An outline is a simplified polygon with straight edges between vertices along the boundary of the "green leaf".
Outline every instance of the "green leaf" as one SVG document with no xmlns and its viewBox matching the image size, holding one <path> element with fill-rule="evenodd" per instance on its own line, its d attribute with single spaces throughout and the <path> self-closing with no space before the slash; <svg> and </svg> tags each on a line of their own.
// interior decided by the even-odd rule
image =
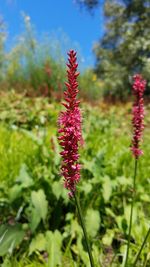
<svg viewBox="0 0 150 267">
<path fill-rule="evenodd" d="M 21 184 L 22 188 L 27 188 L 33 185 L 33 180 L 29 175 L 27 171 L 27 167 L 26 164 L 22 164 L 19 174 L 19 176 L 17 178 L 17 182 L 19 182 Z"/>
<path fill-rule="evenodd" d="M 39 224 L 41 220 L 41 219 L 38 213 L 38 209 L 37 211 L 33 206 L 31 209 L 31 218 L 30 227 L 32 232 L 34 232 Z"/>
<path fill-rule="evenodd" d="M 107 229 L 106 233 L 103 238 L 102 240 L 104 245 L 110 246 L 112 243 L 112 242 L 114 235 L 114 229 Z"/>
<path fill-rule="evenodd" d="M 9 198 L 10 202 L 12 202 L 16 199 L 21 196 L 22 191 L 22 187 L 19 185 L 17 184 L 13 186 L 9 191 Z"/>
<path fill-rule="evenodd" d="M 12 267 L 11 260 L 10 262 L 9 258 L 5 257 L 3 262 L 1 266 L 2 267 Z"/>
<path fill-rule="evenodd" d="M 86 194 L 90 193 L 92 189 L 92 185 L 90 183 L 86 183 L 88 182 L 86 181 L 87 182 L 83 181 L 81 187 L 80 185 L 80 189 L 86 193 Z"/>
<path fill-rule="evenodd" d="M 56 166 L 58 166 L 60 163 L 60 158 L 61 160 L 60 153 L 60 148 L 57 137 L 54 135 L 51 137 L 51 142 L 52 142 L 55 148 L 55 152 L 53 156 L 53 159 Z"/>
<path fill-rule="evenodd" d="M 75 253 L 80 256 L 86 267 L 90 267 L 92 265 L 90 265 L 88 253 L 85 251 L 82 243 L 82 237 L 80 237 L 82 236 L 78 237 L 77 241 L 77 245 L 74 245 L 74 249 L 73 247 Z"/>
<path fill-rule="evenodd" d="M 92 174 L 93 172 L 93 161 L 87 161 L 86 159 L 82 159 L 82 164 L 83 162 L 84 169 L 89 170 Z"/>
<path fill-rule="evenodd" d="M 32 191 L 31 196 L 31 198 L 32 204 L 37 211 L 38 212 L 38 216 L 44 221 L 46 218 L 48 210 L 48 202 L 47 202 L 45 194 L 43 190 L 41 189 L 37 191 Z"/>
<path fill-rule="evenodd" d="M 0 256 L 4 256 L 6 254 L 12 254 L 13 250 L 16 246 L 20 244 L 24 237 L 25 233 L 22 229 L 22 226 L 19 224 L 15 225 L 1 225 L 0 228 Z"/>
<path fill-rule="evenodd" d="M 93 237 L 96 235 L 99 229 L 100 225 L 100 215 L 98 211 L 93 209 L 88 209 L 86 215 L 85 219 L 87 231 L 90 236 Z"/>
<path fill-rule="evenodd" d="M 58 230 L 57 229 L 54 233 L 51 231 L 47 231 L 46 234 L 46 238 L 47 242 L 46 246 L 49 257 L 48 260 L 48 266 L 54 267 L 58 265 L 61 265 L 61 252 L 62 240 L 62 236 Z"/>
<path fill-rule="evenodd" d="M 107 176 L 106 176 L 102 179 L 104 179 L 103 184 L 103 188 L 102 193 L 105 201 L 107 202 L 110 198 L 112 191 L 112 183 L 109 177 Z"/>
<path fill-rule="evenodd" d="M 33 185 L 33 181 L 31 177 L 29 175 L 27 171 L 27 166 L 24 164 L 22 164 L 20 170 L 19 175 L 16 180 L 17 182 L 18 183 L 14 185 L 9 191 L 9 198 L 10 202 L 12 202 L 16 199 L 21 196 L 23 188 L 27 188 Z"/>
<path fill-rule="evenodd" d="M 53 194 L 56 196 L 57 200 L 61 197 L 59 196 L 62 196 L 64 189 L 64 187 L 62 183 L 61 185 L 61 181 L 55 181 L 54 183 L 53 181 L 52 188 Z"/>
<path fill-rule="evenodd" d="M 41 220 L 45 221 L 47 215 L 48 209 L 48 202 L 47 202 L 45 194 L 43 190 L 41 189 L 37 191 L 32 191 L 31 196 L 31 206 L 32 204 L 31 211 L 31 219 L 30 226 L 32 231 L 34 232 Z"/>
<path fill-rule="evenodd" d="M 31 255 L 34 251 L 38 250 L 39 251 L 45 251 L 46 249 L 46 239 L 44 235 L 44 234 L 41 233 L 39 234 L 33 239 L 32 240 L 29 247 L 29 255 Z"/>
</svg>

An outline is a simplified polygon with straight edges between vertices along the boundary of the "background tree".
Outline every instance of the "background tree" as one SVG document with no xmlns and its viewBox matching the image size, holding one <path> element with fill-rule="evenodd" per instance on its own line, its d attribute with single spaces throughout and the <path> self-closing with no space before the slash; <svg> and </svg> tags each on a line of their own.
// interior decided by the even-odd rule
<svg viewBox="0 0 150 267">
<path fill-rule="evenodd" d="M 103 38 L 96 43 L 94 49 L 96 57 L 96 65 L 95 70 L 99 77 L 104 80 L 104 94 L 114 96 L 120 98 L 126 98 L 129 94 L 129 82 L 130 80 L 129 75 L 138 72 L 142 73 L 149 82 L 150 72 L 150 1 L 148 0 L 104 0 L 104 13 L 106 25 L 105 26 L 105 32 Z M 95 8 L 98 4 L 98 1 L 93 0 L 89 1 L 82 1 L 78 1 L 90 9 L 90 10 Z M 148 82 L 147 94 L 150 94 L 150 83 Z"/>
<path fill-rule="evenodd" d="M 98 6 L 99 2 L 99 0 L 75 0 L 75 2 L 77 2 L 81 7 L 85 7 L 89 10 L 91 10 L 97 6 Z"/>
<path fill-rule="evenodd" d="M 1 15 L 0 16 L 0 82 L 2 82 L 4 78 L 4 71 L 6 66 L 6 62 L 5 61 L 6 57 L 4 49 L 6 37 L 6 26 L 3 19 Z"/>
</svg>

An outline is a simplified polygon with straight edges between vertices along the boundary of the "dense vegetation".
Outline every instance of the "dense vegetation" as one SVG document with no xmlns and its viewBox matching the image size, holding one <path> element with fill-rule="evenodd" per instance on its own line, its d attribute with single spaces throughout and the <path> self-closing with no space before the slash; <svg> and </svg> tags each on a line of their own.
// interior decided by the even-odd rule
<svg viewBox="0 0 150 267">
<path fill-rule="evenodd" d="M 65 58 L 68 50 L 72 47 L 76 47 L 62 31 L 58 31 L 57 34 L 43 35 L 40 39 L 38 36 L 35 29 L 30 20 L 30 16 L 24 15 L 23 18 L 24 31 L 16 40 L 15 44 L 9 51 L 4 48 L 7 42 L 5 24 L 2 20 L 0 24 L 0 91 L 7 91 L 14 89 L 15 91 L 23 93 L 28 96 L 47 96 L 59 100 L 62 98 L 64 89 L 64 82 L 66 77 Z M 81 73 L 79 81 L 80 83 L 80 96 L 86 99 L 95 100 L 101 96 L 102 96 L 101 83 L 92 69 L 87 69 L 83 71 L 81 67 Z M 78 50 L 78 60 L 80 67 L 82 57 Z"/>
<path fill-rule="evenodd" d="M 94 100 L 103 96 L 106 99 L 117 99 L 125 100 L 130 98 L 130 89 L 131 75 L 136 72 L 141 72 L 148 82 L 146 94 L 149 95 L 149 54 L 150 50 L 149 39 L 149 17 L 150 7 L 148 1 L 112 1 L 106 0 L 103 5 L 104 9 L 105 22 L 105 30 L 103 38 L 95 44 L 94 49 L 96 60 L 96 65 L 94 69 L 82 70 L 80 77 L 80 86 L 81 96 L 86 99 Z M 60 100 L 64 89 L 65 71 L 65 57 L 67 50 L 74 46 L 69 39 L 64 33 L 60 32 L 56 35 L 50 36 L 46 35 L 39 38 L 35 28 L 30 20 L 30 16 L 24 15 L 24 31 L 16 40 L 13 47 L 8 52 L 5 48 L 7 41 L 7 33 L 4 21 L 0 21 L 0 90 L 9 90 L 13 88 L 18 92 L 24 91 L 28 96 L 41 95 L 53 97 Z M 83 6 L 87 6 L 90 10 L 95 7 L 99 8 L 98 1 L 89 0 L 91 1 L 78 1 Z M 78 52 L 79 65 L 80 65 L 82 56 Z"/>
<path fill-rule="evenodd" d="M 57 121 L 60 105 L 45 98 L 29 98 L 12 92 L 1 95 L 0 110 L 0 187 L 0 235 L 1 241 L 0 252 L 2 267 L 8 267 L 57 266 L 89 266 L 88 257 L 82 239 L 82 231 L 76 216 L 74 201 L 68 199 L 67 193 L 63 186 L 63 181 L 59 174 L 60 164 L 59 148 L 57 138 Z M 95 107 L 82 103 L 84 144 L 81 148 L 82 173 L 78 191 L 89 235 L 92 242 L 93 253 L 97 266 L 120 266 L 124 259 L 129 221 L 130 203 L 132 191 L 133 159 L 130 151 L 131 133 L 130 120 L 131 104 L 109 107 L 103 103 Z M 140 160 L 139 165 L 136 199 L 134 214 L 130 259 L 132 262 L 147 232 L 150 214 L 149 203 L 150 181 L 149 183 L 150 161 L 149 155 L 150 145 L 149 127 L 150 121 L 147 116 L 143 147 L 144 155 Z M 150 243 L 148 242 L 145 247 L 138 266 L 150 266 L 150 261 L 148 255 Z M 146 108 L 147 115 L 150 108 L 149 104 Z"/>
<path fill-rule="evenodd" d="M 88 7 L 89 10 L 96 8 L 103 4 L 105 25 L 104 36 L 95 45 L 94 50 L 97 63 L 95 69 L 95 71 L 100 78 L 104 81 L 103 87 L 105 96 L 111 96 L 114 98 L 127 98 L 130 93 L 129 87 L 130 77 L 133 73 L 138 72 L 142 73 L 149 82 L 150 78 L 150 42 L 149 40 L 150 30 L 149 26 L 150 22 L 150 0 L 107 0 L 103 1 L 87 0 L 77 0 L 81 5 Z M 147 94 L 150 95 L 150 88 L 148 83 Z"/>
<path fill-rule="evenodd" d="M 102 1 L 94 0 L 84 0 L 86 1 L 76 0 L 83 7 L 87 7 L 91 12 L 95 8 L 99 8 L 99 5 L 103 5 L 104 13 L 105 29 L 103 37 L 94 46 L 94 51 L 96 59 L 96 64 L 95 69 L 81 70 L 80 82 L 81 96 L 85 99 L 95 100 L 103 96 L 106 100 L 118 99 L 125 100 L 130 98 L 130 87 L 131 77 L 133 73 L 140 72 L 148 82 L 146 95 L 150 95 L 149 82 L 150 68 L 149 57 L 150 51 L 149 36 L 150 32 L 149 28 L 150 20 L 150 3 L 146 0 L 123 1 L 109 0 Z M 24 24 L 24 31 L 16 40 L 13 47 L 9 51 L 5 49 L 7 41 L 7 30 L 4 22 L 0 17 L 0 91 L 14 89 L 18 92 L 23 92 L 27 95 L 42 95 L 52 97 L 56 99 L 60 99 L 64 90 L 65 70 L 65 64 L 64 55 L 70 47 L 75 47 L 64 33 L 59 32 L 57 37 L 45 35 L 39 38 L 35 28 L 32 24 L 29 16 L 23 14 Z M 78 52 L 79 63 L 81 57 Z"/>
</svg>

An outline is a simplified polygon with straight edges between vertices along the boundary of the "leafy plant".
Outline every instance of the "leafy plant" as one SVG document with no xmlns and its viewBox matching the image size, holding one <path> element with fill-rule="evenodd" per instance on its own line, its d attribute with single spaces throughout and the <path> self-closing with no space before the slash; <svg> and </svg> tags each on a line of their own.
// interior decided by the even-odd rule
<svg viewBox="0 0 150 267">
<path fill-rule="evenodd" d="M 9 228 L 12 237 L 17 229 L 22 238 L 14 244 L 11 256 L 7 257 L 8 251 L 7 242 L 2 244 L 7 250 L 1 258 L 2 264 L 11 267 L 26 267 L 41 266 L 47 267 L 47 262 L 56 245 L 59 252 L 56 261 L 61 266 L 88 266 L 88 258 L 80 226 L 74 215 L 74 203 L 68 200 L 67 192 L 63 187 L 63 181 L 59 174 L 60 157 L 56 131 L 56 120 L 61 107 L 57 102 L 49 103 L 47 99 L 40 98 L 30 99 L 12 92 L 1 97 L 0 106 L 0 190 L 0 219 L 2 230 Z M 83 127 L 84 149 L 81 150 L 82 178 L 79 184 L 79 196 L 93 244 L 92 249 L 93 255 L 96 260 L 96 266 L 110 265 L 117 267 L 121 265 L 125 257 L 126 241 L 129 227 L 128 222 L 130 207 L 132 181 L 131 172 L 133 161 L 130 156 L 130 138 L 129 134 L 130 128 L 129 120 L 125 120 L 131 112 L 131 103 L 119 106 L 109 106 L 104 103 L 100 107 L 83 104 L 82 109 L 84 114 Z M 149 152 L 150 148 L 149 117 L 146 117 L 143 148 L 144 154 L 139 163 L 135 204 L 135 210 L 133 218 L 133 229 L 131 243 L 131 250 L 129 258 L 133 260 L 140 247 L 149 228 L 149 198 L 150 186 L 149 179 L 150 165 Z M 143 267 L 144 261 L 149 267 L 149 238 L 140 257 L 139 262 Z M 33 212 L 38 217 L 35 229 L 31 227 Z M 50 245 L 52 241 L 58 238 L 58 244 Z M 146 113 L 149 114 L 150 105 L 146 105 Z M 10 247 L 12 239 L 8 237 Z M 49 249 L 47 246 L 45 242 L 49 242 Z"/>
</svg>

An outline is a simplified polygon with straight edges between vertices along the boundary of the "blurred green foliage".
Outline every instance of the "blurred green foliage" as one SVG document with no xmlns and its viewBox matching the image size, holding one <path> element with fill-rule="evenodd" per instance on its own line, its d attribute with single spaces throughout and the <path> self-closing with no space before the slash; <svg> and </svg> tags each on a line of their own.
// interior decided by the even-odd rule
<svg viewBox="0 0 150 267">
<path fill-rule="evenodd" d="M 77 52 L 78 62 L 82 63 L 82 58 L 80 54 L 80 50 L 76 44 L 71 43 L 68 37 L 59 29 L 57 33 L 49 35 L 43 35 L 41 39 L 37 36 L 36 31 L 30 20 L 29 16 L 23 14 L 24 31 L 16 40 L 15 44 L 8 53 L 4 48 L 6 37 L 6 31 L 4 21 L 0 27 L 0 91 L 7 91 L 14 89 L 15 91 L 23 93 L 28 96 L 43 96 L 58 100 L 62 98 L 65 87 L 64 83 L 66 79 L 66 66 L 65 61 L 66 55 L 72 45 Z M 99 80 L 91 69 L 84 71 L 81 70 L 80 78 L 81 84 L 80 88 L 81 96 L 88 100 L 93 101 L 101 96 L 101 89 L 99 85 Z"/>
<path fill-rule="evenodd" d="M 7 67 L 5 73 L 5 79 L 3 87 L 7 86 L 8 89 L 13 88 L 18 91 L 22 92 L 26 92 L 27 95 L 40 95 L 47 96 L 51 97 L 56 92 L 61 95 L 64 88 L 65 69 L 64 66 L 64 59 L 59 51 L 59 47 L 55 46 L 55 54 L 52 48 L 51 39 L 47 40 L 46 37 L 44 41 L 37 40 L 35 31 L 33 25 L 31 24 L 30 17 L 26 15 L 23 15 L 24 21 L 24 33 L 19 37 L 16 45 L 11 50 L 7 56 Z M 55 40 L 52 41 L 55 42 Z"/>
<path fill-rule="evenodd" d="M 146 0 L 123 1 L 109 0 L 103 1 L 105 28 L 103 37 L 93 47 L 96 59 L 96 65 L 94 69 L 89 69 L 82 71 L 80 76 L 81 86 L 81 95 L 84 99 L 93 101 L 103 97 L 108 100 L 116 99 L 123 100 L 130 99 L 131 76 L 135 73 L 140 72 L 148 82 L 146 93 L 149 97 L 150 87 L 149 83 L 150 69 L 150 64 L 149 60 L 150 48 L 149 36 L 150 32 L 149 28 L 150 20 L 150 3 Z M 24 22 L 24 32 L 18 38 L 14 46 L 9 52 L 5 50 L 5 45 L 7 33 L 5 23 L 0 18 L 0 90 L 4 91 L 12 89 L 12 88 L 18 92 L 23 92 L 27 95 L 32 96 L 46 96 L 60 100 L 62 97 L 64 89 L 64 82 L 66 78 L 66 70 L 64 53 L 74 46 L 63 33 L 58 33 L 58 37 L 45 35 L 41 38 L 37 35 L 35 29 L 30 21 L 30 17 L 24 14 L 23 16 Z M 81 1 L 75 1 L 82 6 L 86 6 L 91 12 L 94 8 L 98 8 L 102 2 L 93 0 Z M 78 56 L 79 66 L 82 61 L 79 50 L 75 48 L 78 52 Z M 62 35 L 62 39 L 60 42 L 60 35 Z"/>
<path fill-rule="evenodd" d="M 103 84 L 102 81 L 100 81 L 95 73 L 92 69 L 87 69 L 82 73 L 81 74 L 78 79 L 79 83 L 80 95 L 83 99 L 88 101 L 89 102 L 93 102 L 98 100 L 103 97 L 102 88 Z"/>
<path fill-rule="evenodd" d="M 49 103 L 47 98 L 29 98 L 12 92 L 1 95 L 0 110 L 0 208 L 0 260 L 3 267 L 23 267 L 41 266 L 48 267 L 63 266 L 73 267 L 90 266 L 83 238 L 81 226 L 78 222 L 74 201 L 69 199 L 66 191 L 63 186 L 63 180 L 60 176 L 60 149 L 57 139 L 57 119 L 61 108 L 59 104 L 54 102 Z M 78 192 L 85 218 L 96 266 L 110 266 L 119 267 L 124 261 L 128 230 L 131 197 L 132 193 L 132 180 L 134 160 L 130 152 L 131 132 L 130 118 L 131 104 L 116 106 L 109 106 L 102 103 L 94 107 L 86 104 L 82 104 L 83 122 L 83 131 L 84 145 L 80 148 L 82 169 L 81 174 L 81 180 L 78 186 Z M 149 126 L 150 121 L 147 115 L 143 146 L 144 153 L 139 162 L 136 198 L 134 213 L 130 256 L 129 260 L 132 262 L 141 244 L 149 226 L 150 212 L 149 208 L 150 200 L 149 196 L 150 188 L 150 160 L 149 156 L 150 144 Z M 150 266 L 149 252 L 150 240 L 148 240 L 139 260 L 139 266 L 144 266 L 145 261 Z M 150 109 L 149 104 L 146 108 L 146 115 Z"/>
<path fill-rule="evenodd" d="M 127 99 L 130 95 L 130 79 L 133 74 L 138 72 L 144 75 L 148 82 L 148 85 L 146 93 L 148 96 L 150 93 L 150 86 L 149 82 L 150 72 L 150 39 L 149 41 L 150 30 L 149 26 L 150 22 L 150 0 L 121 0 L 123 1 L 115 0 L 105 0 L 103 4 L 105 24 L 103 37 L 94 45 L 94 50 L 97 62 L 96 64 L 95 71 L 100 78 L 104 81 L 103 88 L 103 93 L 105 97 L 123 99 Z M 102 4 L 100 0 L 98 1 L 93 0 L 89 1 L 78 1 L 90 9 L 96 8 L 98 4 Z"/>
</svg>

